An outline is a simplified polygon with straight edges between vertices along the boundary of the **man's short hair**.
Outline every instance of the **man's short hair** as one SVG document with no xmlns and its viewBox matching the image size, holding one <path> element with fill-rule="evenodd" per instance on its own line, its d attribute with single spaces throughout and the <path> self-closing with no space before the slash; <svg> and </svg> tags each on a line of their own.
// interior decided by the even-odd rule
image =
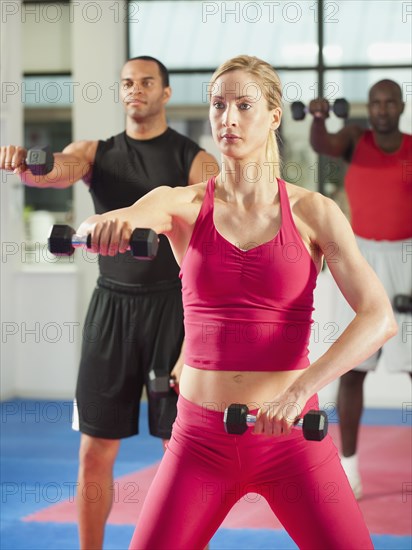
<svg viewBox="0 0 412 550">
<path fill-rule="evenodd" d="M 164 88 L 169 86 L 169 73 L 167 69 L 164 64 L 154 57 L 143 55 L 144 56 L 139 56 L 128 59 L 128 63 L 130 61 L 138 60 L 151 61 L 157 64 L 158 65 L 162 80 L 162 84 Z"/>
</svg>

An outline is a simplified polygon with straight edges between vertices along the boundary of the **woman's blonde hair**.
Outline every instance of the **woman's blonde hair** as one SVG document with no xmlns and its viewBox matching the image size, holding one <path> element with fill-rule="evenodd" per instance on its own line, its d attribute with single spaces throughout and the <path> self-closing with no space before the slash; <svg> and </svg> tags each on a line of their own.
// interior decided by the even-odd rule
<svg viewBox="0 0 412 550">
<path fill-rule="evenodd" d="M 240 55 L 224 62 L 216 69 L 211 79 L 211 88 L 216 80 L 225 73 L 237 70 L 242 70 L 247 72 L 256 78 L 262 85 L 261 90 L 267 102 L 269 111 L 275 108 L 281 108 L 282 104 L 282 91 L 281 82 L 277 73 L 270 64 L 254 56 Z M 278 131 L 271 130 L 268 137 L 266 155 L 268 162 L 273 163 L 275 176 L 280 178 L 281 166 L 281 161 L 278 143 Z"/>
</svg>

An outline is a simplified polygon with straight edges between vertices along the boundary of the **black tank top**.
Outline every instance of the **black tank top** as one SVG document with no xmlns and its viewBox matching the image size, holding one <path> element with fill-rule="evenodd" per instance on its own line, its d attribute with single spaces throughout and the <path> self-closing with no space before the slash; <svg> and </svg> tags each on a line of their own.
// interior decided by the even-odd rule
<svg viewBox="0 0 412 550">
<path fill-rule="evenodd" d="M 188 186 L 189 173 L 194 158 L 201 149 L 197 143 L 169 128 L 161 135 L 151 140 L 137 140 L 130 138 L 125 132 L 98 143 L 90 186 L 90 191 L 97 214 L 129 206 L 153 189 L 161 185 L 176 186 Z M 179 269 L 172 252 L 167 238 L 161 235 L 158 256 L 152 261 L 135 260 L 129 252 L 112 257 L 99 256 L 99 269 L 102 276 L 125 284 L 150 284 L 178 279 Z"/>
</svg>

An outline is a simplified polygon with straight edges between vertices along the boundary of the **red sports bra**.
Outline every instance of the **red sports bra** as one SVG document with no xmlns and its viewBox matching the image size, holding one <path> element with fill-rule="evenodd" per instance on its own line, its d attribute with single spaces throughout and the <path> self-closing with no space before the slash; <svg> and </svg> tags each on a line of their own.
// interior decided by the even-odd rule
<svg viewBox="0 0 412 550">
<path fill-rule="evenodd" d="M 211 178 L 208 182 L 204 199 L 180 271 L 185 318 L 185 363 L 196 368 L 211 370 L 240 371 L 282 371 L 304 369 L 309 365 L 308 350 L 312 319 L 313 303 L 313 294 L 317 278 L 317 269 L 294 223 L 284 180 L 278 180 L 282 221 L 279 232 L 268 242 L 244 251 L 229 242 L 216 230 L 213 219 L 215 178 Z"/>
</svg>

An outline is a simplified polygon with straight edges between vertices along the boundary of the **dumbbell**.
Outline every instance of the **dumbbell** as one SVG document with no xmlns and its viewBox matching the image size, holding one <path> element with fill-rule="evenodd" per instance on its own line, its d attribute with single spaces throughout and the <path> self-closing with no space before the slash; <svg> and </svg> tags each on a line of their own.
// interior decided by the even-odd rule
<svg viewBox="0 0 412 550">
<path fill-rule="evenodd" d="M 330 110 L 332 110 L 337 117 L 342 118 L 347 118 L 349 111 L 349 104 L 347 100 L 343 98 L 335 99 L 333 106 L 330 106 Z M 292 115 L 293 119 L 298 121 L 304 119 L 306 114 L 310 111 L 301 101 L 296 101 L 291 104 Z"/>
<path fill-rule="evenodd" d="M 48 248 L 51 253 L 57 256 L 71 256 L 74 252 L 75 248 L 80 247 L 91 247 L 91 235 L 82 236 L 75 233 L 74 229 L 67 225 L 53 224 L 48 241 Z M 136 259 L 145 260 L 151 260 L 155 258 L 157 254 L 159 241 L 158 236 L 152 229 L 142 228 L 138 228 L 133 231 L 131 236 L 129 248 Z"/>
<path fill-rule="evenodd" d="M 394 310 L 400 313 L 412 313 L 412 295 L 399 294 L 395 295 L 393 304 Z"/>
<path fill-rule="evenodd" d="M 41 148 L 37 147 L 28 150 L 27 155 L 25 162 L 26 166 L 29 168 L 33 175 L 46 175 L 51 172 L 54 166 L 54 157 L 49 146 L 45 146 Z"/>
<path fill-rule="evenodd" d="M 159 375 L 152 369 L 149 373 L 149 377 L 148 390 L 151 396 L 158 398 L 165 397 L 169 395 L 171 389 L 175 387 L 175 379 L 170 376 L 170 374 L 164 375 Z"/>
<path fill-rule="evenodd" d="M 303 435 L 305 439 L 313 441 L 322 441 L 327 434 L 328 428 L 328 419 L 327 414 L 323 411 L 315 410 L 311 410 L 305 414 L 303 418 L 296 420 L 294 424 L 302 426 Z M 248 428 L 248 424 L 254 424 L 256 421 L 256 416 L 249 414 L 249 410 L 247 406 L 242 404 L 232 404 L 224 411 L 224 424 L 227 433 L 241 435 L 246 432 Z"/>
</svg>

